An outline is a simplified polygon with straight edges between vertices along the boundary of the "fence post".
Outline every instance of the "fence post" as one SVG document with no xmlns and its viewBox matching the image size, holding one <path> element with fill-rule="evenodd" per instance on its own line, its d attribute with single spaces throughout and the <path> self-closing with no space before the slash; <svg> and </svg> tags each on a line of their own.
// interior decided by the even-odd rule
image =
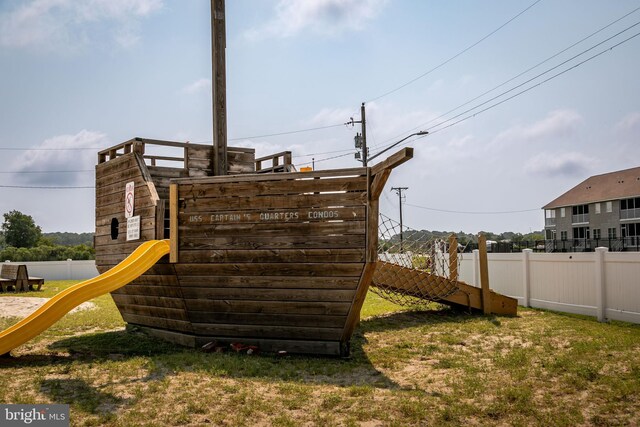
<svg viewBox="0 0 640 427">
<path fill-rule="evenodd" d="M 530 287 L 531 283 L 530 272 L 530 255 L 533 251 L 530 249 L 524 249 L 522 253 L 523 271 L 523 306 L 530 307 L 529 298 L 530 300 Z"/>
<path fill-rule="evenodd" d="M 480 272 L 480 279 L 482 300 L 483 314 L 491 314 L 491 293 L 489 280 L 487 248 L 486 238 L 483 233 L 478 236 L 479 250 Z"/>
<path fill-rule="evenodd" d="M 479 262 L 479 249 L 474 249 L 472 252 L 472 258 L 473 272 L 472 281 L 474 286 L 479 287 L 480 287 L 480 283 Z"/>
<path fill-rule="evenodd" d="M 601 322 L 606 321 L 606 291 L 605 274 L 604 255 L 609 249 L 605 247 L 599 247 L 595 249 L 595 268 L 596 298 L 597 320 Z"/>
<path fill-rule="evenodd" d="M 452 281 L 458 281 L 458 266 L 457 247 L 458 245 L 456 236 L 453 233 L 449 238 L 449 279 Z"/>
<path fill-rule="evenodd" d="M 72 259 L 68 259 L 66 260 L 67 266 L 67 280 L 71 280 L 73 279 L 72 268 Z"/>
</svg>

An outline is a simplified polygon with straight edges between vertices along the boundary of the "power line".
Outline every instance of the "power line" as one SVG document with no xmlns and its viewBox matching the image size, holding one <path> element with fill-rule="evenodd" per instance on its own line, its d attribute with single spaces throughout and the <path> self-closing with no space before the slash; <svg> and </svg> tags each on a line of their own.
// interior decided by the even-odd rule
<svg viewBox="0 0 640 427">
<path fill-rule="evenodd" d="M 0 171 L 0 174 L 27 174 L 48 173 L 76 173 L 91 172 L 95 172 L 95 170 L 91 169 L 87 170 L 66 170 L 44 171 Z"/>
<path fill-rule="evenodd" d="M 316 153 L 304 154 L 293 156 L 293 158 L 297 158 L 312 157 L 318 155 L 328 154 L 341 153 L 349 152 L 349 153 L 353 152 L 353 149 L 345 149 L 341 150 L 337 150 L 322 152 Z"/>
<path fill-rule="evenodd" d="M 92 150 L 101 150 L 103 147 L 84 147 L 62 148 L 28 148 L 6 147 L 0 147 L 0 151 L 69 151 Z"/>
<path fill-rule="evenodd" d="M 513 95 L 488 106 L 482 110 L 476 111 L 446 126 L 435 129 L 443 124 L 474 110 L 484 105 L 545 74 L 565 64 L 570 60 L 565 61 L 557 66 L 553 67 L 522 84 L 508 90 L 494 97 L 451 118 L 437 124 L 427 129 L 431 135 L 451 127 L 496 107 L 562 75 L 608 52 L 640 35 L 640 33 L 637 33 L 611 46 L 584 60 L 533 85 L 518 92 Z M 571 60 L 576 58 L 609 40 L 632 28 L 640 23 L 640 21 L 604 41 L 597 44 L 575 56 Z M 425 136 L 414 139 L 414 141 L 425 137 Z M 399 146 L 407 145 L 407 141 Z"/>
<path fill-rule="evenodd" d="M 321 130 L 343 126 L 344 126 L 344 122 L 339 124 L 329 125 L 325 126 L 303 129 L 295 130 L 276 133 L 259 135 L 234 138 L 229 139 L 229 141 L 234 141 L 250 139 L 263 138 L 286 135 L 301 133 Z M 205 142 L 211 142 L 210 140 Z"/>
<path fill-rule="evenodd" d="M 491 32 L 474 43 L 448 59 L 443 62 L 420 75 L 401 85 L 393 89 L 365 102 L 367 103 L 372 102 L 387 96 L 396 92 L 413 83 L 426 76 L 450 62 L 465 53 L 485 40 L 506 26 L 540 2 L 542 0 L 536 0 L 536 1 Z"/>
<path fill-rule="evenodd" d="M 503 96 L 527 84 L 552 71 L 583 55 L 588 52 L 609 41 L 636 26 L 640 25 L 640 21 L 639 21 L 610 37 L 583 51 L 545 71 L 489 99 L 448 119 L 428 128 L 430 131 L 440 126 L 482 106 Z M 603 53 L 616 47 L 616 45 L 607 49 L 601 53 Z M 567 71 L 576 67 L 572 67 L 565 71 Z M 582 62 L 577 65 L 580 65 L 585 62 Z M 588 58 L 593 59 L 594 57 Z M 543 83 L 547 81 L 546 79 Z"/>
<path fill-rule="evenodd" d="M 640 6 L 627 13 L 622 16 L 579 40 L 533 66 L 532 66 L 513 77 L 471 99 L 426 122 L 412 128 L 407 131 L 408 132 L 421 128 L 435 121 L 445 117 L 449 114 L 481 98 L 486 95 L 511 82 L 555 58 L 592 37 L 608 28 L 634 13 L 640 10 Z M 382 143 L 394 140 L 402 136 L 402 133 L 385 141 Z"/>
<path fill-rule="evenodd" d="M 640 33 L 636 33 L 636 34 L 582 61 L 538 83 L 515 94 L 507 98 L 469 115 L 459 120 L 439 129 L 434 130 L 429 133 L 433 134 L 460 123 L 498 106 L 537 87 L 578 67 L 604 54 L 640 35 Z M 435 126 L 441 125 L 439 124 Z"/>
<path fill-rule="evenodd" d="M 354 151 L 352 150 L 351 149 L 349 153 L 348 153 L 330 157 L 321 159 L 317 159 L 316 158 L 315 163 L 318 163 L 330 160 L 347 156 L 354 154 Z M 308 163 L 305 163 L 297 165 L 298 166 L 304 166 L 311 165 L 311 162 L 306 162 Z"/>
<path fill-rule="evenodd" d="M 447 213 L 463 214 L 476 215 L 489 215 L 510 214 L 531 212 L 536 211 L 540 211 L 540 208 L 532 209 L 521 210 L 507 211 L 460 211 L 443 209 L 433 208 L 407 203 L 405 201 L 405 205 L 425 210 Z"/>
<path fill-rule="evenodd" d="M 318 127 L 294 130 L 276 133 L 233 138 L 227 139 L 230 141 L 237 141 L 250 139 L 263 138 L 286 135 L 309 132 L 345 126 L 344 122 L 339 124 L 336 124 Z M 30 148 L 8 147 L 0 147 L 0 151 L 65 151 L 88 150 L 101 150 L 105 147 L 81 147 L 59 148 Z M 195 142 L 194 144 L 212 143 L 212 140 L 204 141 Z"/>
<path fill-rule="evenodd" d="M 96 186 L 30 186 L 10 185 L 0 185 L 0 188 L 4 188 L 25 189 L 53 189 L 57 190 L 70 189 L 94 189 Z"/>
</svg>

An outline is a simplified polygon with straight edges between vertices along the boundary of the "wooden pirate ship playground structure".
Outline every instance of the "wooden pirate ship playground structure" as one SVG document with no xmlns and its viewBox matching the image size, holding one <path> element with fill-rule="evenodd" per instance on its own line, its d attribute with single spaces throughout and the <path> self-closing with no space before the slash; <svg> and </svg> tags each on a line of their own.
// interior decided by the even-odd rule
<svg viewBox="0 0 640 427">
<path fill-rule="evenodd" d="M 228 148 L 230 176 L 210 176 L 214 159 L 212 146 L 135 139 L 100 152 L 96 173 L 96 262 L 101 274 L 124 260 L 143 240 L 170 239 L 170 253 L 137 279 L 111 293 L 125 321 L 162 338 L 188 346 L 199 346 L 212 341 L 223 343 L 240 342 L 269 350 L 345 356 L 349 351 L 349 345 L 366 293 L 371 285 L 384 294 L 439 301 L 504 314 L 515 314 L 516 300 L 459 282 L 455 276 L 455 250 L 448 256 L 452 268 L 448 278 L 433 273 L 436 265 L 414 268 L 418 251 L 379 254 L 379 197 L 392 170 L 411 158 L 413 150 L 407 147 L 373 167 L 290 173 L 289 152 L 255 160 L 251 150 Z M 182 150 L 182 158 L 146 154 L 151 146 L 170 146 Z M 127 202 L 132 206 L 139 225 L 139 233 L 133 241 L 125 218 Z M 126 186 L 133 187 L 134 201 L 126 202 Z M 159 160 L 175 162 L 176 166 L 157 166 Z"/>
<path fill-rule="evenodd" d="M 413 157 L 413 149 L 405 148 L 374 166 L 304 172 L 295 172 L 290 151 L 256 159 L 254 149 L 227 147 L 224 42 L 224 0 L 212 0 L 213 92 L 214 144 L 206 145 L 136 138 L 99 152 L 96 168 L 95 247 L 99 276 L 66 289 L 22 321 L 0 333 L 0 356 L 37 335 L 79 304 L 104 293 L 110 293 L 125 321 L 163 339 L 193 347 L 212 342 L 254 344 L 262 350 L 346 356 L 368 288 L 396 302 L 434 301 L 501 314 L 516 314 L 516 300 L 490 291 L 486 263 L 481 263 L 481 287 L 473 287 L 458 280 L 456 243 L 450 241 L 448 257 L 442 243 L 404 241 L 404 229 L 390 233 L 389 219 L 379 220 L 379 198 L 392 171 Z M 361 121 L 365 132 L 364 110 Z"/>
</svg>

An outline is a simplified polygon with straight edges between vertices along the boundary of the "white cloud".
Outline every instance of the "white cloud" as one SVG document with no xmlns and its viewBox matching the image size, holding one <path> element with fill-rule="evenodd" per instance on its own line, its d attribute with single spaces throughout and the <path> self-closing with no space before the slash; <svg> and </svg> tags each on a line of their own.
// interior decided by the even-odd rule
<svg viewBox="0 0 640 427">
<path fill-rule="evenodd" d="M 584 123 L 582 116 L 577 111 L 566 109 L 552 111 L 543 119 L 527 126 L 517 125 L 500 133 L 493 141 L 494 144 L 529 142 L 543 140 L 564 138 L 568 138 L 576 134 L 578 127 Z"/>
<path fill-rule="evenodd" d="M 74 135 L 60 135 L 48 139 L 38 146 L 21 154 L 13 163 L 18 166 L 12 172 L 19 172 L 14 175 L 14 180 L 19 183 L 52 186 L 61 185 L 65 186 L 74 185 L 82 186 L 93 185 L 94 175 L 90 172 L 68 172 L 90 170 L 94 168 L 97 152 L 109 146 L 109 141 L 103 133 L 83 130 Z M 45 173 L 32 173 L 36 171 L 67 171 L 67 172 Z"/>
<path fill-rule="evenodd" d="M 627 134 L 634 134 L 637 136 L 640 132 L 640 112 L 633 112 L 628 114 L 619 121 L 615 126 L 615 130 L 620 133 Z"/>
<path fill-rule="evenodd" d="M 31 0 L 18 3 L 17 7 L 0 14 L 0 46 L 18 48 L 35 48 L 47 51 L 73 51 L 92 41 L 92 34 L 99 32 L 99 23 L 108 24 L 111 38 L 122 47 L 129 47 L 138 42 L 140 32 L 138 20 L 160 9 L 163 5 L 163 0 Z"/>
<path fill-rule="evenodd" d="M 211 94 L 212 84 L 211 79 L 205 78 L 200 79 L 193 82 L 181 89 L 181 93 L 187 94 L 191 95 L 204 92 Z"/>
<path fill-rule="evenodd" d="M 578 152 L 572 152 L 554 153 L 546 152 L 537 155 L 530 159 L 525 166 L 525 172 L 530 174 L 548 177 L 566 176 L 571 177 L 579 177 L 585 175 L 596 166 L 597 160 Z"/>
<path fill-rule="evenodd" d="M 356 116 L 355 114 L 357 110 L 346 108 L 323 108 L 309 120 L 305 122 L 308 126 L 328 126 L 336 124 L 349 122 L 352 117 L 355 121 L 359 120 L 359 114 Z"/>
<path fill-rule="evenodd" d="M 317 34 L 333 36 L 349 31 L 357 31 L 363 29 L 366 23 L 376 18 L 389 0 L 280 0 L 276 6 L 276 16 L 264 26 L 253 30 L 247 34 L 248 38 L 255 40 L 268 37 L 291 37 L 303 31 L 310 31 Z"/>
</svg>

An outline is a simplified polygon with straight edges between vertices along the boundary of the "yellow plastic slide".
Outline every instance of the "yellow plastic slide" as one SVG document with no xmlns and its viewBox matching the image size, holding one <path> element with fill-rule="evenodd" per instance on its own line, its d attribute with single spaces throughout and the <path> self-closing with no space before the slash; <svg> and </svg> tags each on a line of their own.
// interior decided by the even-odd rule
<svg viewBox="0 0 640 427">
<path fill-rule="evenodd" d="M 29 316 L 0 333 L 0 355 L 5 354 L 33 338 L 47 329 L 71 310 L 84 302 L 113 291 L 127 284 L 141 275 L 150 268 L 164 256 L 170 252 L 169 240 L 152 240 L 142 244 L 130 255 L 120 263 L 106 272 L 96 277 L 77 284 L 57 294 Z"/>
</svg>

